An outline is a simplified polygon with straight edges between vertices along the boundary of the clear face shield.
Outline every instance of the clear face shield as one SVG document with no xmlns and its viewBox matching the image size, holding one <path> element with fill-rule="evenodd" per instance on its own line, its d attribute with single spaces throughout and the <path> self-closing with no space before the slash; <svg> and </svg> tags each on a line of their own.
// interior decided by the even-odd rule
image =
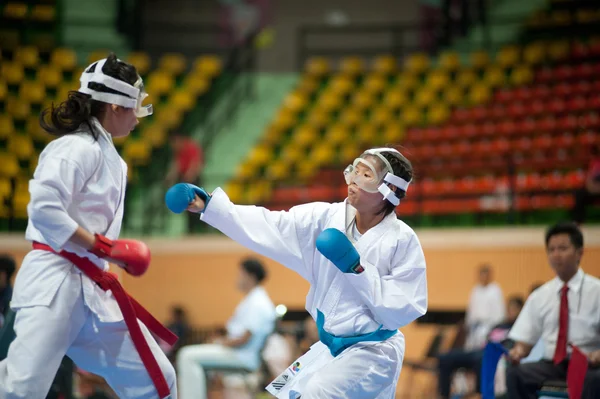
<svg viewBox="0 0 600 399">
<path fill-rule="evenodd" d="M 144 100 L 149 96 L 145 91 L 143 80 L 140 76 L 134 85 L 135 88 L 139 90 L 139 93 L 136 105 L 135 112 L 136 117 L 140 118 L 148 116 L 153 114 L 153 108 L 152 104 L 142 105 Z"/>
<path fill-rule="evenodd" d="M 395 175 L 389 161 L 380 153 L 385 152 L 390 152 L 400 154 L 397 150 L 390 148 L 380 148 L 366 151 L 343 171 L 347 185 L 355 184 L 362 190 L 371 193 L 375 193 L 380 192 L 386 200 L 397 206 L 400 200 L 388 186 L 389 183 L 406 192 L 410 183 L 402 178 Z"/>
</svg>

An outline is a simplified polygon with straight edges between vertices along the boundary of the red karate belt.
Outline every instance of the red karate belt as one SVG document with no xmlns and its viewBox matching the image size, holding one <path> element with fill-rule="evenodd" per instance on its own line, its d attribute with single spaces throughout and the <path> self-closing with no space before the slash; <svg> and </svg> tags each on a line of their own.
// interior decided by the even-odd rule
<svg viewBox="0 0 600 399">
<path fill-rule="evenodd" d="M 139 319 L 151 331 L 170 345 L 174 345 L 179 338 L 165 327 L 134 299 L 128 295 L 116 277 L 111 273 L 102 270 L 88 259 L 66 251 L 56 252 L 50 246 L 34 241 L 33 248 L 39 250 L 43 250 L 58 254 L 72 263 L 88 277 L 96 283 L 105 291 L 111 290 L 121 311 L 135 347 L 158 393 L 160 398 L 169 398 L 170 390 L 165 378 L 145 338 L 137 321 Z"/>
</svg>

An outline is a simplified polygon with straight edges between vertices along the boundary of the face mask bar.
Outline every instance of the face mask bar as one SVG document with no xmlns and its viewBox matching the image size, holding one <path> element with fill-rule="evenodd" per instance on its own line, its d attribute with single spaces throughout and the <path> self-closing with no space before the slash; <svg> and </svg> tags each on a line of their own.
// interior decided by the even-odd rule
<svg viewBox="0 0 600 399">
<path fill-rule="evenodd" d="M 102 69 L 107 59 L 104 59 L 97 62 L 96 66 L 93 72 L 88 72 L 91 66 L 87 68 L 82 74 L 80 78 L 80 87 L 78 91 L 89 95 L 95 100 L 128 108 L 134 109 L 136 117 L 144 117 L 152 114 L 153 110 L 152 105 L 142 106 L 142 102 L 148 95 L 144 90 L 143 82 L 140 76 L 133 86 L 120 80 L 104 74 Z M 91 82 L 105 85 L 105 86 L 118 92 L 120 93 L 111 93 L 99 92 L 88 87 Z"/>
<path fill-rule="evenodd" d="M 377 148 L 366 151 L 343 171 L 347 185 L 356 184 L 360 189 L 371 193 L 380 192 L 384 198 L 396 206 L 399 205 L 400 200 L 388 186 L 388 183 L 406 192 L 410 183 L 402 178 L 393 174 L 393 170 L 389 162 L 381 153 L 384 152 L 390 152 L 400 154 L 397 150 L 390 148 Z M 368 155 L 374 156 L 381 160 L 385 167 L 382 172 L 377 173 L 376 165 L 363 157 Z M 356 167 L 360 164 L 363 165 L 369 169 L 370 173 L 363 174 L 359 174 L 359 168 Z"/>
</svg>

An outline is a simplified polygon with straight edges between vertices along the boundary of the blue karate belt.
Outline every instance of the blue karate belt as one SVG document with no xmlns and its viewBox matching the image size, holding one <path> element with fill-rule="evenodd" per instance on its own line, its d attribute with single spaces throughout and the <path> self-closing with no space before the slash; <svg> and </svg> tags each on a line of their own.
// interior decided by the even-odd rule
<svg viewBox="0 0 600 399">
<path fill-rule="evenodd" d="M 384 341 L 393 336 L 399 331 L 397 330 L 384 330 L 381 325 L 376 331 L 371 333 L 349 337 L 337 337 L 324 330 L 325 318 L 322 312 L 317 309 L 317 322 L 316 320 L 320 341 L 328 347 L 332 355 L 335 357 L 341 353 L 347 348 L 359 342 L 372 341 L 377 341 L 379 342 Z"/>
</svg>

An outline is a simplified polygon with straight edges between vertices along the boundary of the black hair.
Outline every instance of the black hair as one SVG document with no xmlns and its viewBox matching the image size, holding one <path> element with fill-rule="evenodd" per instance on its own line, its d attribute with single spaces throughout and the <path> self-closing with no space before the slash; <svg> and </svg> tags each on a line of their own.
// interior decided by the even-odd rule
<svg viewBox="0 0 600 399">
<path fill-rule="evenodd" d="M 2 254 L 1 256 L 0 254 L 0 272 L 5 272 L 7 276 L 7 280 L 11 279 L 16 269 L 16 263 L 14 258 L 10 255 L 6 254 Z"/>
<path fill-rule="evenodd" d="M 253 276 L 256 279 L 257 283 L 261 283 L 266 277 L 267 273 L 262 263 L 258 259 L 254 258 L 245 258 L 241 263 L 242 268 L 249 274 Z"/>
<path fill-rule="evenodd" d="M 522 296 L 518 295 L 514 295 L 510 297 L 509 296 L 508 303 L 510 304 L 514 304 L 520 307 L 521 309 L 524 305 L 524 300 Z"/>
<path fill-rule="evenodd" d="M 76 91 L 69 91 L 68 98 L 56 107 L 53 102 L 50 107 L 43 110 L 40 115 L 40 125 L 47 133 L 57 136 L 61 136 L 75 132 L 83 122 L 87 124 L 92 134 L 96 140 L 98 136 L 90 124 L 90 117 L 99 117 L 104 112 L 106 103 L 92 99 L 90 95 Z M 134 66 L 119 60 L 114 53 L 110 53 L 101 71 L 107 75 L 125 82 L 134 85 L 138 78 L 138 73 Z M 90 82 L 87 87 L 96 91 L 117 94 L 123 94 L 118 91 L 107 87 L 103 84 Z M 91 65 L 84 73 L 90 72 L 94 72 L 98 62 Z"/>
<path fill-rule="evenodd" d="M 546 248 L 547 247 L 551 238 L 556 235 L 563 234 L 567 234 L 569 237 L 571 242 L 577 250 L 583 248 L 584 242 L 583 235 L 580 229 L 576 223 L 572 222 L 561 222 L 550 227 L 547 231 L 545 237 Z"/>
<path fill-rule="evenodd" d="M 393 174 L 409 182 L 413 179 L 413 168 L 411 163 L 404 155 L 394 152 L 388 151 L 384 151 L 380 153 L 390 164 L 392 168 Z M 386 216 L 395 211 L 396 206 L 389 201 L 386 200 L 383 207 L 378 214 L 384 213 L 385 217 Z M 406 191 L 396 187 L 395 196 L 401 200 L 406 197 Z"/>
</svg>

